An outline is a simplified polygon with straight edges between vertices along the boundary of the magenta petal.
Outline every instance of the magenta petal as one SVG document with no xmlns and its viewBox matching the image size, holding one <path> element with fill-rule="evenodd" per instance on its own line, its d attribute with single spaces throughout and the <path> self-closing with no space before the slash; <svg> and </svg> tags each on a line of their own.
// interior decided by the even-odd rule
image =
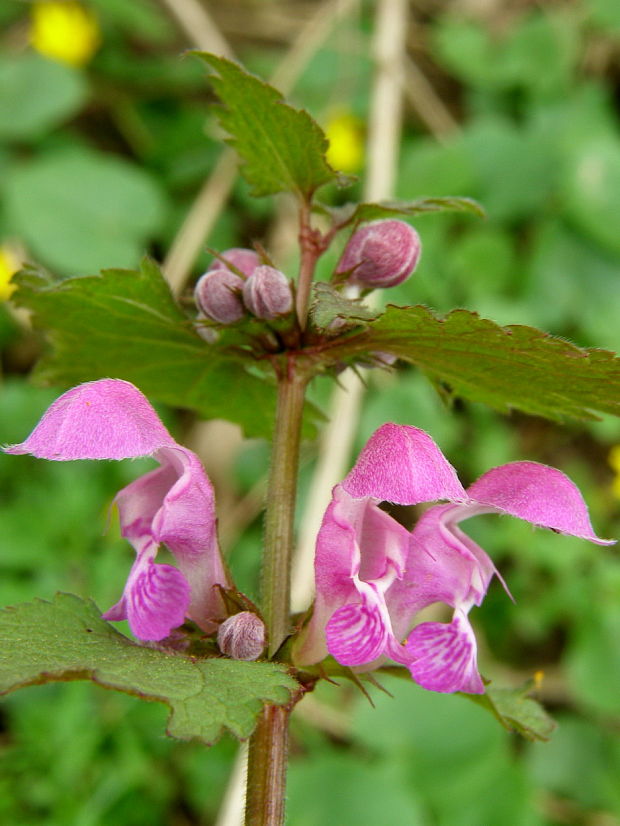
<svg viewBox="0 0 620 826">
<path fill-rule="evenodd" d="M 118 602 L 104 613 L 102 615 L 102 619 L 109 621 L 121 621 L 127 619 L 126 599 L 124 595 L 119 602 Z"/>
<path fill-rule="evenodd" d="M 379 657 L 384 651 L 389 634 L 378 606 L 362 596 L 362 603 L 350 604 L 342 607 L 333 614 L 326 627 L 327 648 L 330 654 L 341 664 L 347 666 L 358 666 L 371 662 Z"/>
<path fill-rule="evenodd" d="M 468 506 L 447 504 L 431 507 L 420 517 L 411 535 L 405 575 L 402 580 L 395 582 L 386 595 L 386 600 L 396 638 L 401 639 L 411 630 L 417 612 L 434 602 L 442 602 L 454 608 L 465 605 L 480 604 L 484 598 L 490 581 L 497 571 L 486 553 L 452 523 L 451 519 L 463 514 Z"/>
<path fill-rule="evenodd" d="M 213 488 L 197 456 L 190 450 L 177 445 L 173 448 L 165 448 L 158 452 L 157 457 L 164 467 L 169 464 L 178 476 L 164 498 L 161 507 L 153 518 L 152 528 L 155 541 L 165 543 L 174 555 L 180 569 L 191 586 L 191 604 L 187 615 L 207 632 L 213 630 L 212 621 L 225 616 L 220 592 L 215 586 L 230 587 L 230 582 L 222 560 L 217 539 L 215 505 Z"/>
<path fill-rule="evenodd" d="M 492 469 L 479 478 L 468 490 L 468 495 L 480 505 L 491 507 L 543 527 L 589 540 L 602 545 L 614 544 L 614 540 L 604 540 L 596 536 L 590 521 L 587 507 L 577 487 L 565 474 L 554 468 L 534 462 L 525 461 L 506 464 Z"/>
<path fill-rule="evenodd" d="M 484 693 L 484 685 L 477 670 L 476 659 L 477 650 L 475 637 L 466 616 L 456 613 L 450 624 L 431 622 L 420 624 L 410 634 L 406 644 L 407 650 L 414 660 L 408 665 L 413 679 L 425 689 L 446 693 L 458 691 L 479 694 Z"/>
<path fill-rule="evenodd" d="M 179 445 L 161 449 L 156 456 L 168 478 L 173 480 L 153 520 L 153 533 L 157 541 L 165 543 L 178 557 L 195 557 L 204 553 L 207 548 L 212 548 L 216 540 L 216 518 L 213 488 L 197 456 L 190 450 Z"/>
<path fill-rule="evenodd" d="M 191 603 L 187 615 L 207 632 L 214 630 L 213 620 L 222 618 L 224 614 L 221 598 L 216 586 L 229 587 L 229 581 L 220 555 L 216 533 L 216 520 L 214 496 L 211 484 L 197 456 L 191 451 L 179 445 L 159 449 L 155 457 L 162 465 L 141 477 L 120 491 L 115 500 L 118 506 L 122 532 L 140 554 L 150 544 L 166 544 L 175 557 L 180 569 L 191 588 Z"/>
<path fill-rule="evenodd" d="M 338 608 L 359 598 L 352 579 L 358 571 L 360 563 L 360 554 L 356 539 L 355 525 L 363 521 L 363 516 L 369 500 L 353 500 L 337 485 L 333 490 L 332 499 L 324 515 L 317 539 L 314 565 L 315 569 L 316 597 L 311 618 L 296 641 L 294 651 L 295 662 L 301 665 L 315 664 L 328 655 L 325 638 L 325 627 L 330 618 Z"/>
<path fill-rule="evenodd" d="M 123 459 L 149 455 L 164 445 L 173 445 L 174 441 L 143 394 L 133 385 L 128 382 L 115 379 L 104 379 L 79 385 L 60 396 L 47 410 L 31 434 L 24 442 L 5 449 L 7 453 L 18 454 L 30 453 L 36 457 L 61 461 L 84 459 Z"/>
<path fill-rule="evenodd" d="M 162 505 L 168 492 L 178 479 L 178 474 L 172 465 L 165 463 L 135 480 L 119 491 L 114 500 L 118 508 L 122 535 L 131 542 L 137 553 L 143 551 L 145 546 L 150 543 L 157 544 L 153 536 L 152 526 L 153 520 Z"/>
<path fill-rule="evenodd" d="M 233 248 L 224 251 L 213 261 L 209 267 L 209 271 L 220 268 L 223 266 L 231 265 L 241 272 L 248 278 L 261 263 L 259 256 L 254 250 L 243 248 Z"/>
<path fill-rule="evenodd" d="M 459 501 L 465 500 L 467 496 L 453 468 L 430 436 L 420 429 L 410 426 L 388 423 L 379 428 L 370 438 L 360 455 L 355 465 L 342 484 L 343 488 L 353 497 L 370 496 L 380 500 L 409 505 L 444 499 Z"/>
<path fill-rule="evenodd" d="M 360 602 L 359 590 L 354 583 L 355 576 L 365 581 L 379 579 L 394 572 L 395 577 L 403 571 L 409 540 L 409 532 L 368 498 L 354 499 L 338 484 L 333 491 L 332 500 L 325 513 L 317 539 L 315 561 L 316 596 L 312 617 L 297 639 L 294 648 L 295 662 L 301 665 L 313 664 L 323 659 L 328 654 L 325 638 L 326 625 L 339 608 Z M 361 582 L 361 588 L 366 587 L 367 583 Z"/>
<path fill-rule="evenodd" d="M 144 564 L 137 563 L 136 572 L 129 579 L 125 594 L 126 613 L 132 633 L 139 639 L 157 641 L 166 638 L 173 629 L 183 624 L 190 601 L 190 587 L 182 573 L 174 567 L 163 564 L 156 564 L 149 560 Z"/>
</svg>

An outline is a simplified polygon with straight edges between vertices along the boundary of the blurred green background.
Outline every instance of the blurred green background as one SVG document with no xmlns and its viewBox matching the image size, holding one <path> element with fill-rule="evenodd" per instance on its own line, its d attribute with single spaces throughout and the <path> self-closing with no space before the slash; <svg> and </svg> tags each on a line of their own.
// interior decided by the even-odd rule
<svg viewBox="0 0 620 826">
<path fill-rule="evenodd" d="M 424 216 L 416 222 L 425 250 L 416 276 L 385 297 L 395 303 L 426 303 L 443 312 L 461 305 L 503 323 L 531 323 L 583 345 L 620 350 L 620 6 L 616 0 L 498 0 L 491 2 L 413 0 L 407 37 L 408 61 L 405 116 L 396 196 L 467 195 L 481 200 L 489 216 L 483 221 L 460 215 Z M 613 826 L 620 823 L 620 573 L 617 551 L 537 531 L 513 519 L 481 518 L 466 528 L 491 553 L 518 602 L 513 607 L 497 583 L 473 618 L 481 644 L 480 669 L 498 685 L 516 685 L 540 671 L 538 694 L 560 723 L 549 744 L 529 744 L 503 731 L 489 714 L 461 698 L 427 693 L 402 680 L 383 679 L 393 698 L 373 690 L 374 709 L 355 688 L 324 685 L 296 715 L 293 730 L 288 819 L 292 826 L 398 824 L 429 826 Z M 61 277 L 89 274 L 107 266 L 134 266 L 145 250 L 162 260 L 221 150 L 202 67 L 179 53 L 193 45 L 178 20 L 187 2 L 94 0 L 86 5 L 10 2 L 0 4 L 0 338 L 3 374 L 0 389 L 0 441 L 21 441 L 59 390 L 35 388 L 26 377 L 44 343 L 10 304 L 8 278 L 22 260 L 34 260 Z M 211 749 L 164 739 L 165 708 L 78 683 L 31 688 L 11 696 L 0 707 L 0 822 L 30 826 L 154 826 L 215 823 L 237 745 L 226 739 Z M 0 605 L 67 591 L 93 597 L 103 610 L 117 600 L 131 561 L 131 550 L 119 537 L 115 518 L 105 533 L 107 510 L 116 491 L 140 473 L 142 464 L 43 463 L 29 457 L 0 457 Z M 614 419 L 563 428 L 525 416 L 499 417 L 481 406 L 459 404 L 450 412 L 413 369 L 372 376 L 359 427 L 357 447 L 385 420 L 414 424 L 431 432 L 467 483 L 494 464 L 524 457 L 557 465 L 581 486 L 600 536 L 620 535 L 620 425 Z M 373 69 L 369 56 L 375 3 L 356 3 L 321 41 L 290 96 L 328 128 L 335 161 L 363 178 L 363 143 Z M 214 25 L 248 67 L 268 77 L 313 14 L 333 15 L 335 3 L 233 0 L 204 3 Z M 261 528 L 254 502 L 266 469 L 267 445 L 243 442 L 231 463 L 210 469 L 228 518 L 225 544 L 241 587 L 255 596 Z M 281 239 L 284 207 L 274 199 L 252 201 L 239 180 L 206 241 L 213 249 Z M 186 414 L 162 411 L 181 440 L 195 427 Z M 312 473 L 314 448 L 307 446 L 302 477 L 302 498 Z M 326 379 L 312 391 L 325 404 L 333 385 Z M 210 259 L 202 250 L 191 275 L 197 277 Z M 293 256 L 285 242 L 281 266 Z"/>
</svg>

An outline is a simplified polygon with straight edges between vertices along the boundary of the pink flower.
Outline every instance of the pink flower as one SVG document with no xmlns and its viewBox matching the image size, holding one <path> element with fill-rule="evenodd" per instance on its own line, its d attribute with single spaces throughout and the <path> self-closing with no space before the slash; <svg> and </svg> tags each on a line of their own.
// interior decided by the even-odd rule
<svg viewBox="0 0 620 826">
<path fill-rule="evenodd" d="M 455 472 L 429 435 L 414 427 L 385 424 L 372 435 L 351 472 L 334 490 L 318 535 L 315 560 L 316 599 L 312 618 L 295 645 L 295 661 L 302 666 L 317 663 L 329 653 L 342 664 L 367 670 L 379 666 L 384 656 L 407 666 L 417 683 L 434 691 L 481 693 L 485 690 L 476 665 L 476 641 L 467 615 L 472 607 L 481 603 L 496 569 L 486 553 L 458 528 L 460 522 L 479 513 L 507 513 L 535 524 L 602 544 L 613 544 L 594 535 L 582 496 L 570 479 L 554 468 L 532 462 L 515 462 L 492 469 L 465 491 Z M 443 499 L 452 502 L 427 509 L 411 533 L 378 507 L 380 500 L 409 505 Z M 416 613 L 434 602 L 443 602 L 455 609 L 451 623 L 425 622 L 414 627 Z"/>
<path fill-rule="evenodd" d="M 356 230 L 350 238 L 336 267 L 336 274 L 348 275 L 348 280 L 365 288 L 383 288 L 395 286 L 401 283 L 411 275 L 416 267 L 421 253 L 421 243 L 417 232 L 408 224 L 400 220 L 388 219 L 371 222 Z"/>
<path fill-rule="evenodd" d="M 289 281 L 283 273 L 267 264 L 255 268 L 254 272 L 248 278 L 243 287 L 243 300 L 248 310 L 259 319 L 273 320 L 290 312 L 293 306 L 293 297 Z"/>
<path fill-rule="evenodd" d="M 161 465 L 123 488 L 116 496 L 122 533 L 134 546 L 136 556 L 120 601 L 102 616 L 110 620 L 127 619 L 134 636 L 144 640 L 162 640 L 189 617 L 208 633 L 214 631 L 225 613 L 216 585 L 230 587 L 217 544 L 215 508 L 212 486 L 196 454 L 174 441 L 147 400 L 135 386 L 122 380 L 105 379 L 80 385 L 66 392 L 51 405 L 26 441 L 6 448 L 6 452 L 14 454 L 30 453 L 36 457 L 59 461 L 82 459 L 119 459 L 152 456 Z M 175 557 L 178 567 L 154 562 L 160 543 L 165 543 Z"/>
<path fill-rule="evenodd" d="M 221 253 L 210 265 L 208 271 L 217 270 L 224 268 L 232 272 L 238 271 L 246 277 L 251 276 L 254 271 L 261 263 L 259 255 L 253 250 L 242 248 L 231 248 Z"/>
<path fill-rule="evenodd" d="M 194 298 L 197 306 L 201 313 L 207 318 L 222 324 L 231 324 L 240 320 L 246 314 L 241 295 L 244 284 L 243 279 L 228 269 L 222 268 L 218 269 L 211 269 L 201 276 L 195 287 Z"/>
</svg>

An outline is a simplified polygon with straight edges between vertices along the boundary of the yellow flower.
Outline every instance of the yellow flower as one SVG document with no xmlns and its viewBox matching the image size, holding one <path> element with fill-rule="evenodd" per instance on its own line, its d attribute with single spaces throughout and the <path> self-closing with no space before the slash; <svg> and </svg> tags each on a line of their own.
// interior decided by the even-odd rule
<svg viewBox="0 0 620 826">
<path fill-rule="evenodd" d="M 10 297 L 15 287 L 10 281 L 11 277 L 20 267 L 19 261 L 12 250 L 7 244 L 0 246 L 0 301 L 5 301 Z"/>
<path fill-rule="evenodd" d="M 611 448 L 608 457 L 608 463 L 615 472 L 615 476 L 612 482 L 612 493 L 620 500 L 620 443 Z"/>
<path fill-rule="evenodd" d="M 33 47 L 42 55 L 51 59 L 74 66 L 82 66 L 88 62 L 100 45 L 100 32 L 96 17 L 92 12 L 73 0 L 41 0 L 33 5 L 31 15 L 30 39 Z"/>
<path fill-rule="evenodd" d="M 351 173 L 359 171 L 362 165 L 364 153 L 364 144 L 362 122 L 352 114 L 340 111 L 335 113 L 328 119 L 325 131 L 329 142 L 329 147 L 327 153 L 327 159 L 331 166 L 340 171 Z"/>
</svg>

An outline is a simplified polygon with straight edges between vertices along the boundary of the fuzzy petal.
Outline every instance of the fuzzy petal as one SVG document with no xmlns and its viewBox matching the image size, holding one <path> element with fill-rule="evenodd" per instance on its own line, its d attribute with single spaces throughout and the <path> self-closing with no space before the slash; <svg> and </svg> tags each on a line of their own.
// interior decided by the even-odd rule
<svg viewBox="0 0 620 826">
<path fill-rule="evenodd" d="M 524 461 L 506 464 L 492 469 L 479 478 L 467 491 L 471 499 L 483 506 L 491 507 L 543 527 L 589 540 L 597 544 L 605 545 L 614 544 L 614 540 L 601 539 L 595 534 L 590 521 L 587 507 L 577 487 L 565 474 L 554 468 L 534 462 Z"/>
<path fill-rule="evenodd" d="M 229 581 L 221 557 L 217 541 L 215 506 L 212 486 L 197 456 L 191 451 L 179 445 L 161 448 L 155 455 L 161 466 L 125 487 L 116 497 L 123 535 L 132 542 L 139 554 L 149 542 L 166 544 L 175 557 L 180 569 L 191 588 L 191 604 L 187 615 L 206 631 L 214 631 L 213 621 L 222 618 L 225 613 L 219 592 L 215 586 L 229 587 Z"/>
<path fill-rule="evenodd" d="M 317 539 L 315 563 L 316 598 L 312 618 L 295 643 L 294 658 L 299 665 L 306 665 L 318 662 L 327 655 L 325 631 L 327 623 L 337 610 L 361 602 L 354 578 L 358 576 L 363 580 L 378 579 L 385 575 L 389 567 L 398 572 L 403 571 L 409 542 L 409 533 L 369 498 L 354 499 L 339 485 L 334 488 L 331 502 L 326 511 Z"/>
<path fill-rule="evenodd" d="M 429 622 L 418 625 L 410 634 L 406 644 L 407 651 L 414 660 L 408 665 L 413 678 L 419 685 L 429 690 L 446 693 L 458 691 L 476 694 L 484 694 L 484 686 L 477 669 L 476 661 L 477 649 L 475 637 L 468 618 L 460 612 L 456 612 L 451 623 L 443 623 Z"/>
<path fill-rule="evenodd" d="M 127 619 L 127 609 L 125 596 L 123 595 L 121 599 L 113 606 L 104 613 L 102 614 L 102 618 L 108 621 L 122 621 Z"/>
<path fill-rule="evenodd" d="M 119 491 L 114 500 L 118 508 L 122 535 L 133 545 L 137 553 L 141 552 L 146 544 L 154 542 L 152 523 L 168 492 L 178 479 L 178 473 L 170 463 L 166 463 L 145 474 L 129 484 Z"/>
<path fill-rule="evenodd" d="M 462 502 L 468 498 L 454 470 L 428 433 L 414 427 L 389 423 L 379 428 L 371 437 L 361 453 L 355 465 L 342 484 L 343 488 L 353 497 L 371 496 L 376 499 L 406 505 L 443 499 Z"/>
<path fill-rule="evenodd" d="M 401 580 L 395 582 L 385 596 L 395 636 L 400 640 L 408 634 L 420 610 L 436 602 L 442 602 L 454 608 L 480 604 L 484 598 L 490 581 L 497 571 L 487 554 L 451 521 L 466 511 L 467 505 L 438 505 L 427 510 L 418 521 L 411 535 L 405 574 Z"/>
<path fill-rule="evenodd" d="M 183 624 L 190 601 L 190 587 L 182 573 L 174 567 L 163 564 L 156 564 L 150 559 L 137 562 L 128 581 L 122 600 L 103 615 L 104 619 L 113 620 L 127 619 L 133 634 L 138 638 L 144 640 L 158 641 L 168 636 L 173 629 Z"/>
<path fill-rule="evenodd" d="M 373 592 L 372 588 L 362 583 L 361 601 L 356 604 L 349 604 L 337 610 L 332 616 L 325 629 L 328 652 L 341 664 L 347 666 L 359 666 L 373 661 L 383 653 L 391 631 L 385 610 L 381 605 L 381 598 Z"/>
<path fill-rule="evenodd" d="M 128 382 L 115 379 L 104 379 L 79 385 L 60 396 L 47 410 L 31 434 L 24 442 L 5 449 L 7 453 L 18 454 L 30 453 L 39 458 L 61 461 L 84 459 L 124 459 L 150 455 L 163 445 L 175 445 L 174 441 L 147 400 L 137 388 Z"/>
</svg>

